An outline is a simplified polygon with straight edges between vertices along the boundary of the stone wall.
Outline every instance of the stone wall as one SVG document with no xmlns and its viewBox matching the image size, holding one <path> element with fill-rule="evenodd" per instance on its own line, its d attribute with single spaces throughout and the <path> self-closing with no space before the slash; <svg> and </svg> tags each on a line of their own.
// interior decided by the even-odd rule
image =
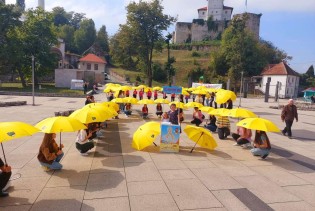
<svg viewBox="0 0 315 211">
<path fill-rule="evenodd" d="M 181 22 L 177 22 L 175 28 L 175 34 L 174 43 L 184 43 L 188 40 L 191 39 L 191 29 L 192 23 Z"/>
</svg>

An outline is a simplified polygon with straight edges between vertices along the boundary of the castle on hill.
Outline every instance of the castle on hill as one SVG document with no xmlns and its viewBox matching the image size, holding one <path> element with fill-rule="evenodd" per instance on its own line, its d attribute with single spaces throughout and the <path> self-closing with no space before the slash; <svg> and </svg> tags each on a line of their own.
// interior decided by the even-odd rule
<svg viewBox="0 0 315 211">
<path fill-rule="evenodd" d="M 217 38 L 225 29 L 229 24 L 231 20 L 233 9 L 233 7 L 225 6 L 224 4 L 224 0 L 208 0 L 208 7 L 198 8 L 198 19 L 194 19 L 191 23 L 189 22 L 177 22 L 175 27 L 174 40 L 173 38 L 174 43 L 187 43 L 200 41 L 207 40 L 212 40 Z M 247 13 L 243 13 L 234 15 L 234 17 L 242 17 L 246 14 L 248 18 L 246 22 L 246 26 L 254 35 L 258 40 L 259 36 L 260 22 L 260 18 L 262 14 Z M 212 25 L 211 29 L 208 25 Z"/>
</svg>

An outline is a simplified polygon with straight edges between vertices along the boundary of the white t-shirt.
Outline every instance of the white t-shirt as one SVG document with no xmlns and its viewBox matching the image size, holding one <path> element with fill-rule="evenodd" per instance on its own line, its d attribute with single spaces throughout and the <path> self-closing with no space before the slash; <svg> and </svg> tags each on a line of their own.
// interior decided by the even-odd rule
<svg viewBox="0 0 315 211">
<path fill-rule="evenodd" d="M 81 129 L 78 133 L 77 135 L 76 142 L 80 144 L 84 144 L 88 142 L 88 139 L 86 139 L 87 135 L 87 133 L 85 129 Z"/>
</svg>

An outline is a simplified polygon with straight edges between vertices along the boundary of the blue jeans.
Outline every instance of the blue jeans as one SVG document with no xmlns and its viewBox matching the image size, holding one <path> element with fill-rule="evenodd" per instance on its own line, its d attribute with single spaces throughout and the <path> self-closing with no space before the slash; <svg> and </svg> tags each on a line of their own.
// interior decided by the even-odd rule
<svg viewBox="0 0 315 211">
<path fill-rule="evenodd" d="M 217 126 L 215 125 L 208 124 L 204 126 L 206 128 L 212 132 L 215 132 L 217 130 Z"/>
<path fill-rule="evenodd" d="M 124 113 L 127 115 L 131 115 L 132 111 L 130 110 L 124 110 Z"/>
<path fill-rule="evenodd" d="M 258 148 L 254 148 L 250 150 L 253 155 L 256 156 L 261 156 L 261 157 L 265 155 L 268 155 L 270 151 L 270 149 L 262 149 Z"/>
<path fill-rule="evenodd" d="M 58 155 L 56 159 L 54 160 L 52 164 L 45 163 L 41 162 L 39 163 L 43 166 L 45 166 L 49 168 L 54 170 L 58 170 L 62 169 L 63 165 L 62 167 L 62 164 L 59 163 L 62 158 L 64 155 L 64 153 L 63 153 L 59 155 Z"/>
</svg>

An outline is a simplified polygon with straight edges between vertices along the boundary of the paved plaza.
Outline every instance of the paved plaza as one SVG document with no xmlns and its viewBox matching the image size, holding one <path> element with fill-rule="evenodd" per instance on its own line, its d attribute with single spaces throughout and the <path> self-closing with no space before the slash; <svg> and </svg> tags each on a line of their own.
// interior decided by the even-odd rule
<svg viewBox="0 0 315 211">
<path fill-rule="evenodd" d="M 155 115 L 155 109 L 153 105 L 149 106 L 149 119 L 144 120 L 139 117 L 141 105 L 133 106 L 133 114 L 128 118 L 121 114 L 118 119 L 108 121 L 108 126 L 97 140 L 96 146 L 88 156 L 81 156 L 75 147 L 76 132 L 70 133 L 62 133 L 62 141 L 65 155 L 62 161 L 63 167 L 61 171 L 44 172 L 37 159 L 37 153 L 43 137 L 43 133 L 38 133 L 33 136 L 14 140 L 4 143 L 4 148 L 8 163 L 13 168 L 12 185 L 9 190 L 10 197 L 0 198 L 0 209 L 5 211 L 28 210 L 99 210 L 122 211 L 132 210 L 139 211 L 161 210 L 165 211 L 186 210 L 291 210 L 315 210 L 315 111 L 299 111 L 299 122 L 293 124 L 293 139 L 289 139 L 280 133 L 268 133 L 272 146 L 271 154 L 265 160 L 252 156 L 249 150 L 234 145 L 231 137 L 226 140 L 219 140 L 217 134 L 213 134 L 219 146 L 213 151 L 203 149 L 198 147 L 190 154 L 190 150 L 194 143 L 188 139 L 185 133 L 180 134 L 180 153 L 161 153 L 158 148 L 153 145 L 142 151 L 136 151 L 131 146 L 133 132 L 141 125 L 148 121 L 158 121 Z M 0 95 L 0 101 L 5 102 L 27 100 L 27 105 L 23 106 L 1 107 L 1 121 L 22 121 L 34 125 L 41 120 L 47 117 L 54 116 L 54 112 L 78 109 L 84 105 L 85 99 L 77 98 L 35 97 L 35 106 L 32 106 L 32 97 L 22 96 L 10 96 Z M 265 103 L 262 98 L 257 99 L 241 99 L 242 107 L 250 109 L 261 117 L 271 120 L 282 129 L 284 125 L 281 121 L 280 116 L 281 110 L 268 108 L 277 104 L 271 99 L 269 103 Z M 192 109 L 185 110 L 185 121 L 182 128 L 192 119 Z M 96 101 L 106 101 L 105 93 L 95 95 Z M 237 119 L 231 119 L 232 131 L 235 131 Z M 280 104 L 285 104 L 287 100 L 281 100 Z M 168 105 L 164 105 L 164 110 L 168 109 Z M 233 104 L 238 105 L 238 100 Z M 56 141 L 59 142 L 59 134 Z M 0 156 L 4 158 L 1 151 Z"/>
</svg>

